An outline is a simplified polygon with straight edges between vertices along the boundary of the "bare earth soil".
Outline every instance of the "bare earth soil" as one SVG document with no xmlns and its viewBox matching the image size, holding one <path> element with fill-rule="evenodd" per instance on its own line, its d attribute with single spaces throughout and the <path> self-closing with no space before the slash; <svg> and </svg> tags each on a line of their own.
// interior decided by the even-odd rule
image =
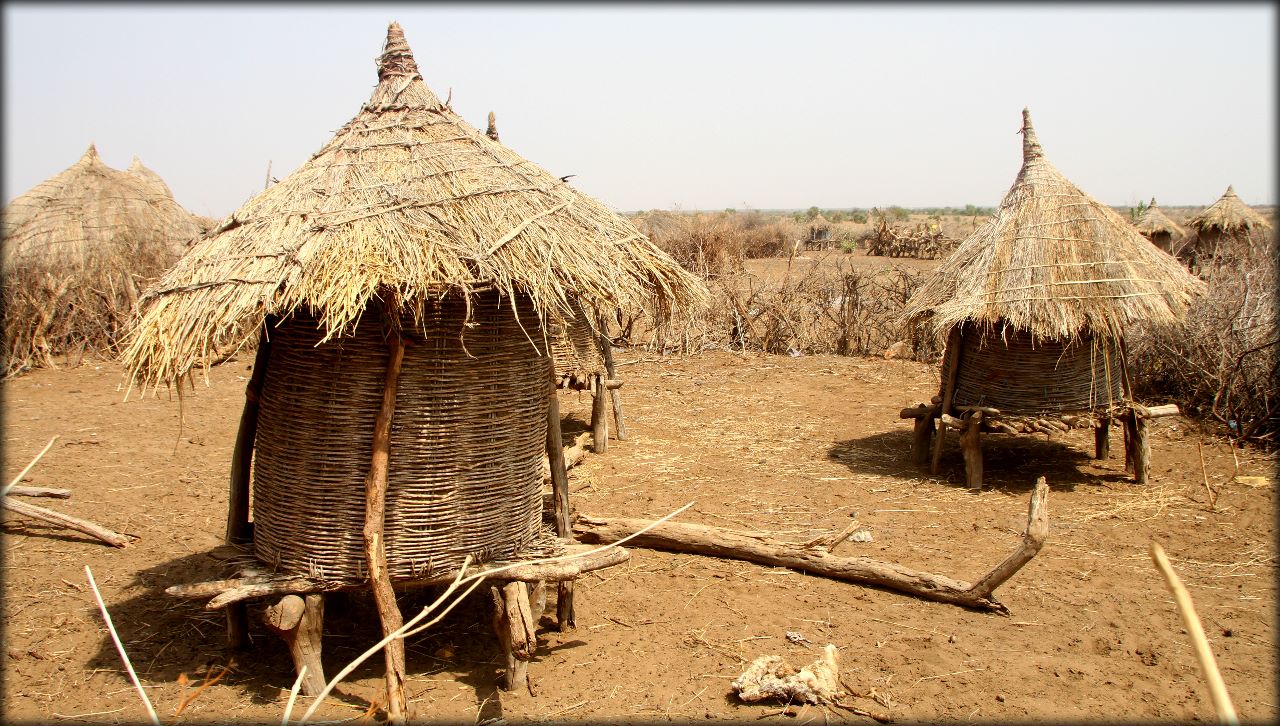
<svg viewBox="0 0 1280 726">
<path fill-rule="evenodd" d="M 960 579 L 978 578 L 1015 548 L 1025 525 L 1028 497 L 1038 474 L 1049 480 L 1050 535 L 1045 549 L 996 593 L 1013 616 L 980 613 L 887 591 L 736 561 L 634 549 L 629 563 L 592 574 L 577 583 L 577 630 L 557 633 L 550 602 L 531 669 L 535 693 L 497 691 L 502 664 L 483 591 L 407 645 L 411 719 L 462 721 L 735 720 L 816 723 L 871 720 L 845 711 L 738 703 L 728 685 L 757 656 L 776 653 L 797 666 L 812 662 L 825 642 L 839 646 L 843 681 L 858 694 L 847 702 L 901 720 L 1212 720 L 1215 712 L 1172 601 L 1147 552 L 1152 538 L 1162 543 L 1193 596 L 1234 703 L 1244 720 L 1276 721 L 1275 458 L 1200 437 L 1192 422 L 1172 417 L 1154 423 L 1152 483 L 1140 489 L 1125 475 L 1118 432 L 1108 461 L 1094 461 L 1089 431 L 1051 441 L 1031 436 L 986 438 L 987 491 L 967 490 L 954 435 L 940 477 L 931 477 L 910 464 L 910 422 L 897 419 L 898 408 L 926 400 L 937 391 L 937 368 L 918 362 L 814 356 L 795 358 L 719 352 L 665 359 L 636 349 L 618 353 L 629 437 L 570 471 L 574 507 L 589 514 L 657 518 L 693 500 L 681 521 L 768 532 L 797 543 L 842 530 L 855 512 L 874 539 L 840 544 L 836 554 L 862 555 Z M 71 500 L 27 499 L 139 537 L 124 550 L 5 511 L 3 527 L 4 721 L 143 722 L 147 717 L 98 614 L 84 571 L 90 565 L 128 653 L 162 721 L 280 721 L 294 673 L 286 650 L 259 620 L 262 604 L 250 609 L 254 650 L 236 655 L 225 650 L 222 615 L 164 595 L 166 586 L 218 578 L 223 567 L 210 553 L 223 539 L 230 455 L 251 356 L 214 368 L 184 399 L 122 397 L 120 368 L 111 362 L 29 373 L 4 385 L 4 482 L 10 481 L 55 434 L 61 436 L 24 484 L 73 489 Z M 367 594 L 329 604 L 323 657 L 330 677 L 378 638 L 377 617 Z M 382 691 L 379 656 L 357 669 L 318 712 L 320 721 L 360 720 Z M 587 428 L 590 396 L 562 393 L 567 437 Z M 235 656 L 231 669 L 175 716 L 180 703 Z M 415 614 L 431 598 L 420 592 L 402 596 L 402 611 Z M 1207 505 L 1206 479 L 1219 494 L 1215 509 Z M 786 631 L 800 632 L 809 642 L 789 643 Z"/>
</svg>

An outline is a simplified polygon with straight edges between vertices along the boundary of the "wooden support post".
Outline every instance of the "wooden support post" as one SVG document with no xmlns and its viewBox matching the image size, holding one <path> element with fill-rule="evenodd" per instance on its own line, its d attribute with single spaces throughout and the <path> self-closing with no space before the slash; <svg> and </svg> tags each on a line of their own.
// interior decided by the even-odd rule
<svg viewBox="0 0 1280 726">
<path fill-rule="evenodd" d="M 294 662 L 296 672 L 300 673 L 305 665 L 307 670 L 301 685 L 302 695 L 317 697 L 326 686 L 321 659 L 324 602 L 323 595 L 312 593 L 302 597 L 292 594 L 284 596 L 278 603 L 267 608 L 263 616 L 268 627 L 286 642 Z"/>
<path fill-rule="evenodd" d="M 1136 417 L 1130 412 L 1124 416 L 1123 423 L 1125 462 L 1125 470 L 1131 473 L 1134 472 L 1134 450 L 1136 435 Z"/>
<path fill-rule="evenodd" d="M 912 448 L 915 463 L 922 466 L 930 462 L 930 445 L 937 428 L 933 416 L 925 414 L 915 419 Z"/>
<path fill-rule="evenodd" d="M 610 387 L 609 392 L 611 400 L 616 433 L 616 438 L 620 441 L 625 441 L 627 438 L 620 392 L 617 387 Z M 613 347 L 601 320 L 600 342 L 607 375 L 611 383 L 616 380 L 616 369 L 612 352 Z"/>
<path fill-rule="evenodd" d="M 536 622 L 533 616 L 525 583 L 513 581 L 501 586 L 491 586 L 490 592 L 495 609 L 493 623 L 504 653 L 507 667 L 503 683 L 504 690 L 511 691 L 521 687 L 529 688 L 528 664 L 536 647 L 535 632 Z"/>
<path fill-rule="evenodd" d="M 607 451 L 608 435 L 608 396 L 603 377 L 599 375 L 593 375 L 591 389 L 593 400 L 591 419 L 591 423 L 593 434 L 593 451 L 598 454 L 602 454 Z"/>
<path fill-rule="evenodd" d="M 270 352 L 268 328 L 272 321 L 269 317 L 263 325 L 250 378 L 245 391 L 245 400 L 233 450 L 229 482 L 228 516 L 225 540 L 226 544 L 249 544 L 252 540 L 252 532 L 249 520 L 250 508 L 250 475 L 260 408 L 259 402 Z M 246 650 L 250 645 L 246 604 L 238 603 L 227 608 L 226 633 L 228 646 L 236 650 Z"/>
<path fill-rule="evenodd" d="M 981 444 L 981 424 L 983 416 L 982 412 L 978 411 L 967 417 L 960 438 L 960 442 L 965 463 L 966 479 L 967 485 L 972 488 L 981 488 L 983 484 L 983 462 Z"/>
<path fill-rule="evenodd" d="M 1102 460 L 1109 458 L 1109 442 L 1110 422 L 1110 418 L 1101 418 L 1094 430 L 1095 446 L 1095 459 Z"/>
<path fill-rule="evenodd" d="M 960 364 L 962 337 L 959 325 L 951 327 L 946 345 L 946 351 L 952 355 L 945 356 L 949 365 L 945 366 L 942 375 L 942 398 L 939 411 L 943 414 L 950 413 L 956 381 Z M 944 446 L 947 427 L 940 421 L 935 435 L 929 473 L 936 475 L 939 471 L 942 452 Z"/>
<path fill-rule="evenodd" d="M 266 329 L 270 321 L 264 323 L 264 328 L 260 336 L 250 379 L 245 389 L 245 401 L 233 450 L 229 486 L 228 520 L 225 541 L 229 544 L 245 544 L 251 541 L 249 521 L 250 471 L 258 424 L 259 401 L 270 353 L 270 343 Z"/>
<path fill-rule="evenodd" d="M 553 494 L 554 515 L 557 535 L 566 538 L 571 537 L 570 530 L 569 491 L 565 466 L 558 398 L 556 391 L 552 387 L 549 398 L 546 447 L 551 475 Z M 557 589 L 557 617 L 559 630 L 563 632 L 574 626 L 573 600 L 573 581 L 560 582 Z"/>
<path fill-rule="evenodd" d="M 1132 417 L 1133 423 L 1132 442 L 1131 446 L 1132 454 L 1132 465 L 1135 483 L 1143 486 L 1148 482 L 1150 465 L 1150 443 L 1148 423 L 1146 419 L 1136 415 Z"/>
<path fill-rule="evenodd" d="M 403 619 L 396 602 L 387 567 L 384 530 L 390 435 L 395 408 L 398 379 L 404 355 L 404 342 L 399 333 L 397 315 L 389 302 L 384 314 L 393 327 L 382 401 L 373 432 L 372 459 L 366 482 L 366 519 L 363 533 L 371 586 L 381 622 L 383 637 L 402 627 Z M 390 641 L 385 648 L 388 723 L 399 726 L 405 723 L 407 706 L 404 683 L 405 669 L 404 641 L 398 638 Z"/>
</svg>

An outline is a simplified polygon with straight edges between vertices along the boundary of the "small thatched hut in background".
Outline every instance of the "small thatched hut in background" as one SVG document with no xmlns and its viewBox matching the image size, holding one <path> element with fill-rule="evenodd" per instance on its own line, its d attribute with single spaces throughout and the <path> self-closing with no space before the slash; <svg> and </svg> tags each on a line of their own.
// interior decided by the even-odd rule
<svg viewBox="0 0 1280 726">
<path fill-rule="evenodd" d="M 1135 228 L 1158 248 L 1173 255 L 1174 245 L 1184 234 L 1183 229 L 1159 209 L 1154 196 L 1141 216 L 1135 224 Z"/>
<path fill-rule="evenodd" d="M 191 250 L 143 299 L 125 359 L 136 383 L 177 385 L 217 351 L 259 342 L 232 467 L 228 540 L 246 543 L 259 568 L 270 572 L 245 596 L 308 592 L 302 618 L 318 639 L 322 591 L 372 587 L 386 633 L 401 622 L 392 587 L 450 581 L 467 561 L 482 568 L 564 549 L 569 513 L 557 401 L 547 351 L 546 321 L 572 316 L 571 300 L 588 307 L 669 310 L 704 298 L 702 284 L 604 205 L 568 185 L 463 121 L 425 85 L 399 26 L 393 22 L 377 65 L 379 83 L 358 114 L 300 168 L 248 201 Z M 504 636 L 510 687 L 514 685 L 533 645 L 500 613 L 529 612 L 528 593 L 519 579 L 571 580 L 583 568 L 618 563 L 617 552 L 566 563 L 558 575 L 504 573 L 499 622 L 514 628 Z M 403 641 L 393 640 L 387 649 L 388 711 L 392 721 L 404 720 Z M 302 687 L 314 696 L 322 681 L 318 640 L 293 654 L 312 674 Z M 544 530 L 542 456 L 551 460 L 555 532 Z M 562 628 L 572 626 L 571 590 L 566 585 L 557 604 Z M 227 584 L 221 602 L 235 602 L 241 591 Z M 242 632 L 243 611 L 230 614 L 233 632 Z M 250 468 L 252 468 L 252 527 L 249 521 Z"/>
<path fill-rule="evenodd" d="M 917 418 L 915 446 L 917 461 L 924 463 L 932 439 L 932 470 L 936 473 L 947 427 L 960 429 L 969 484 L 979 487 L 982 477 L 980 433 L 1058 432 L 1073 427 L 1096 427 L 1096 456 L 1106 457 L 1109 423 L 1117 419 L 1125 422 L 1127 458 L 1139 483 L 1147 476 L 1146 418 L 1169 409 L 1147 409 L 1133 400 L 1124 347 L 1125 327 L 1135 322 L 1175 323 L 1204 287 L 1171 256 L 1155 248 L 1123 217 L 1078 189 L 1045 159 L 1027 111 L 1023 110 L 1023 167 L 992 219 L 968 236 L 935 270 L 909 302 L 905 314 L 911 324 L 927 323 L 945 342 L 941 391 L 932 404 L 901 411 L 902 418 Z M 934 438 L 935 419 L 940 425 Z"/>
<path fill-rule="evenodd" d="M 832 244 L 831 239 L 832 224 L 819 212 L 817 215 L 806 223 L 806 237 L 804 241 L 806 250 L 817 250 L 829 248 Z"/>
<path fill-rule="evenodd" d="M 171 265 L 202 230 L 200 222 L 177 203 L 162 179 L 136 161 L 128 172 L 107 167 L 92 144 L 75 164 L 14 199 L 3 211 L 4 374 L 11 375 L 33 366 L 52 366 L 57 355 L 114 354 L 120 332 L 127 323 L 142 289 Z"/>
<path fill-rule="evenodd" d="M 1244 247 L 1255 244 L 1264 244 L 1272 225 L 1270 221 L 1241 201 L 1229 185 L 1223 196 L 1212 205 L 1187 221 L 1188 231 L 1177 244 L 1176 254 L 1194 271 L 1211 264 L 1227 263 L 1241 258 Z"/>
</svg>

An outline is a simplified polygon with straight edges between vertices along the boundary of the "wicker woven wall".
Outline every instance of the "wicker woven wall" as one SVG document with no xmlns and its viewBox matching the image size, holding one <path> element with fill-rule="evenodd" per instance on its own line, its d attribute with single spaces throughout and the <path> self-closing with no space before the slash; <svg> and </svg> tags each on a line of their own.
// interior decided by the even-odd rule
<svg viewBox="0 0 1280 726">
<path fill-rule="evenodd" d="M 473 300 L 473 324 L 461 338 L 465 309 L 459 300 L 428 303 L 425 332 L 404 318 L 406 346 L 391 434 L 385 528 L 388 565 L 393 580 L 454 571 L 467 553 L 484 560 L 507 557 L 535 538 L 541 527 L 541 461 L 544 451 L 552 365 L 526 339 L 541 340 L 541 326 L 533 313 L 522 313 L 523 331 L 507 306 L 500 306 L 493 292 Z M 262 394 L 253 481 L 254 545 L 257 558 L 281 571 L 335 579 L 366 576 L 362 531 L 365 515 L 365 479 L 370 463 L 374 422 L 380 405 L 388 354 L 376 309 L 369 309 L 355 335 L 316 346 L 321 336 L 312 319 L 294 318 L 270 332 L 273 341 Z M 519 310 L 532 311 L 528 300 L 520 300 Z"/>
<path fill-rule="evenodd" d="M 1114 343 L 1092 338 L 1082 338 L 1069 345 L 1057 340 L 1033 344 L 1030 332 L 1007 330 L 1003 338 L 999 330 L 993 330 L 984 335 L 967 328 L 962 337 L 960 364 L 953 405 L 978 405 L 998 408 L 1003 414 L 1018 415 L 1079 412 L 1109 407 L 1124 400 L 1119 350 Z M 946 350 L 943 371 L 947 369 L 955 352 Z"/>
<path fill-rule="evenodd" d="M 571 304 L 574 310 L 574 317 L 570 321 L 549 323 L 548 329 L 556 379 L 577 374 L 579 378 L 584 379 L 591 375 L 605 374 L 605 366 L 599 345 L 586 314 L 576 297 Z"/>
</svg>

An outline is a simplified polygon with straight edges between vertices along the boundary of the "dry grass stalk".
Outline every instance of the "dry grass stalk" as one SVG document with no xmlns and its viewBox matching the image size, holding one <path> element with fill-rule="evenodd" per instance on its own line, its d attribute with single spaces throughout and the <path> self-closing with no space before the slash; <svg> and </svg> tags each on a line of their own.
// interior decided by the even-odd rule
<svg viewBox="0 0 1280 726">
<path fill-rule="evenodd" d="M 252 343 L 268 315 L 284 317 L 308 307 L 318 315 L 326 340 L 352 331 L 371 298 L 392 294 L 406 312 L 421 316 L 419 301 L 457 291 L 467 296 L 482 289 L 497 289 L 512 306 L 518 290 L 528 295 L 539 315 L 565 308 L 572 292 L 590 309 L 655 309 L 659 314 L 704 300 L 705 288 L 625 219 L 466 123 L 425 85 L 399 25 L 392 23 L 378 65 L 379 83 L 358 114 L 300 168 L 248 201 L 201 241 L 140 300 L 141 313 L 123 356 L 134 380 L 144 386 L 177 382 L 218 351 L 235 350 Z"/>
<path fill-rule="evenodd" d="M 1197 660 L 1209 687 L 1211 699 L 1220 722 L 1227 724 L 1238 724 L 1238 718 L 1222 678 L 1189 594 L 1179 578 L 1172 568 L 1162 547 L 1153 540 L 1150 545 L 1150 553 L 1174 598 L 1181 621 L 1192 642 Z"/>
<path fill-rule="evenodd" d="M 126 651 L 113 624 L 109 613 L 98 589 L 90 567 L 86 564 L 85 572 L 96 601 L 114 643 L 130 678 L 145 706 L 152 723 L 156 726 L 160 726 L 160 721 L 147 695 L 138 678 Z"/>
<path fill-rule="evenodd" d="M 102 162 L 92 144 L 77 163 L 14 199 L 3 211 L 3 300 L 6 319 L 3 356 L 4 374 L 9 377 L 32 367 L 53 366 L 57 356 L 110 355 L 117 351 L 122 333 L 137 301 L 140 289 L 170 266 L 202 230 L 201 222 L 179 206 L 160 177 L 136 161 L 129 171 L 114 170 Z"/>
<path fill-rule="evenodd" d="M 1046 159 L 1024 108 L 1022 169 L 993 217 L 960 243 L 954 253 L 941 263 L 908 305 L 906 316 L 911 322 L 928 322 L 939 337 L 962 321 L 992 330 L 1001 323 L 1032 332 L 1036 339 L 1070 339 L 1087 330 L 1117 340 L 1133 322 L 1175 323 L 1182 319 L 1193 298 L 1205 288 L 1172 257 L 1154 247 L 1115 211 L 1091 198 L 1069 181 Z"/>
</svg>

